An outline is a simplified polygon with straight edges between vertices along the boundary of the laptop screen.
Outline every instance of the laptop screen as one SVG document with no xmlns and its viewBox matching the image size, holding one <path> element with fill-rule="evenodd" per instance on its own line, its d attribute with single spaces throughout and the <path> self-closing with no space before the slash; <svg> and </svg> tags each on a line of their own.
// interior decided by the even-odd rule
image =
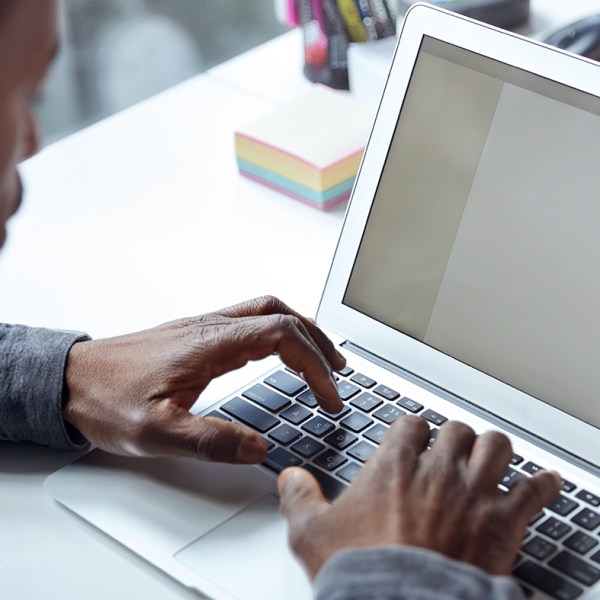
<svg viewBox="0 0 600 600">
<path fill-rule="evenodd" d="M 344 304 L 401 332 L 599 428 L 600 343 L 600 102 L 598 98 L 430 37 L 424 37 L 344 298 Z"/>
</svg>

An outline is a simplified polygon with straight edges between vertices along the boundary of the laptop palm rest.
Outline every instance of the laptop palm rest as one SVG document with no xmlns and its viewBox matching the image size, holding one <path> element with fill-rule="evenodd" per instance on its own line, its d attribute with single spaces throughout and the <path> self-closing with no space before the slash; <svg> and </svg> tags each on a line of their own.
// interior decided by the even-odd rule
<svg viewBox="0 0 600 600">
<path fill-rule="evenodd" d="M 311 588 L 299 564 L 291 558 L 290 552 L 281 551 L 286 548 L 287 526 L 284 519 L 278 513 L 279 499 L 271 494 L 267 494 L 245 508 L 233 517 L 177 554 L 176 558 L 193 570 L 200 568 L 217 585 L 224 587 L 234 596 L 248 600 L 280 600 L 284 589 L 286 600 L 305 600 L 312 597 Z"/>
<path fill-rule="evenodd" d="M 143 459 L 112 456 L 96 450 L 48 477 L 45 482 L 45 490 L 56 500 L 81 517 L 184 584 L 215 598 L 248 598 L 249 587 L 240 587 L 241 582 L 254 582 L 254 587 L 263 599 L 280 598 L 281 580 L 277 579 L 272 590 L 279 590 L 279 595 L 269 596 L 262 582 L 269 577 L 280 577 L 275 570 L 285 577 L 293 598 L 311 598 L 310 584 L 288 549 L 285 523 L 278 513 L 278 500 L 275 494 L 275 477 L 252 466 L 216 464 L 186 459 Z"/>
</svg>

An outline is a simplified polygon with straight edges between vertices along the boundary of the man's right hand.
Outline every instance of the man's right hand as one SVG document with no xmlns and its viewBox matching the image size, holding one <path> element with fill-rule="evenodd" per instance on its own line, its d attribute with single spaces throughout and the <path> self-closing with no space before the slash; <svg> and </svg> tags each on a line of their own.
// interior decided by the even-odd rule
<svg viewBox="0 0 600 600">
<path fill-rule="evenodd" d="M 350 487 L 332 505 L 326 501 L 316 480 L 302 468 L 289 468 L 282 472 L 278 481 L 282 512 L 289 522 L 289 538 L 293 550 L 313 579 L 331 555 L 343 549 L 398 545 L 419 547 L 438 552 L 450 558 L 477 566 L 494 575 L 509 573 L 529 520 L 558 495 L 561 485 L 559 473 L 547 471 L 519 480 L 508 494 L 499 490 L 498 484 L 512 456 L 511 444 L 505 435 L 491 431 L 478 436 L 466 425 L 452 421 L 443 426 L 432 449 L 426 450 L 431 431 L 425 420 L 412 416 L 404 416 L 396 421 L 387 433 L 380 448 L 373 453 Z"/>
</svg>

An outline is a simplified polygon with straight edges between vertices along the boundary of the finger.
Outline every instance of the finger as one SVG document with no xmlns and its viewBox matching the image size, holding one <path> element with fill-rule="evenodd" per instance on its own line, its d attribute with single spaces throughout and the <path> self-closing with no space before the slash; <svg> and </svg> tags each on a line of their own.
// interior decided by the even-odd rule
<svg viewBox="0 0 600 600">
<path fill-rule="evenodd" d="M 337 413 L 342 410 L 344 406 L 339 396 L 337 384 L 330 370 L 329 363 L 315 344 L 305 328 L 303 323 L 295 317 L 287 317 L 273 316 L 281 321 L 281 328 L 287 328 L 288 334 L 280 337 L 276 350 L 284 363 L 302 376 L 315 395 L 322 408 L 331 413 Z"/>
<path fill-rule="evenodd" d="M 468 463 L 469 475 L 472 483 L 479 489 L 484 490 L 495 489 L 503 475 L 513 454 L 512 447 L 509 439 L 503 434 L 497 431 L 487 431 L 476 438 Z"/>
<path fill-rule="evenodd" d="M 194 416 L 180 407 L 165 401 L 159 406 L 154 408 L 152 416 L 145 420 L 144 426 L 137 435 L 139 448 L 147 455 L 160 456 L 183 456 L 209 461 L 246 464 L 261 463 L 266 458 L 267 448 L 265 440 L 256 432 L 245 426 L 232 423 L 216 418 Z"/>
<path fill-rule="evenodd" d="M 295 316 L 277 313 L 272 315 L 248 317 L 233 319 L 221 318 L 211 326 L 203 328 L 203 335 L 198 337 L 201 347 L 199 368 L 206 373 L 206 379 L 211 380 L 225 373 L 244 366 L 250 361 L 263 359 L 274 353 L 279 354 L 284 363 L 302 376 L 320 401 L 321 406 L 327 411 L 337 414 L 343 407 L 330 366 L 321 351 L 309 334 L 301 321 Z"/>
<path fill-rule="evenodd" d="M 271 296 L 265 296 L 256 298 L 219 311 L 217 313 L 230 318 L 251 317 L 281 314 L 293 316 L 300 320 L 303 324 L 311 337 L 319 348 L 332 368 L 337 371 L 343 369 L 346 363 L 344 356 L 337 350 L 332 342 L 316 324 L 312 319 L 303 316 L 292 309 L 282 301 L 275 297 Z"/>
<path fill-rule="evenodd" d="M 465 424 L 457 421 L 449 421 L 440 428 L 435 444 L 432 448 L 431 453 L 435 456 L 439 455 L 454 463 L 461 459 L 468 460 L 477 437 L 472 428 Z"/>
<path fill-rule="evenodd" d="M 230 350 L 224 348 L 222 339 L 207 347 L 211 355 L 205 363 L 213 365 L 211 379 L 228 371 L 243 366 L 249 361 L 264 358 L 277 352 L 283 362 L 302 376 L 326 411 L 333 413 L 339 412 L 343 407 L 330 366 L 302 323 L 296 316 L 277 314 L 248 318 L 232 321 L 218 329 L 219 336 L 235 346 Z"/>
<path fill-rule="evenodd" d="M 504 434 L 494 431 L 488 431 L 477 437 L 473 446 L 468 465 L 469 473 L 472 482 L 478 489 L 495 489 L 502 477 L 513 455 L 512 446 L 509 440 Z"/>
<path fill-rule="evenodd" d="M 277 482 L 277 488 L 281 500 L 280 511 L 289 523 L 291 532 L 298 527 L 302 530 L 307 520 L 326 509 L 329 505 L 316 479 L 307 470 L 297 467 L 292 467 L 284 470 L 279 476 Z"/>
<path fill-rule="evenodd" d="M 526 523 L 537 513 L 545 507 L 559 495 L 562 485 L 562 478 L 557 472 L 544 470 L 537 473 L 533 477 L 520 478 L 507 495 L 508 500 L 517 514 L 522 516 L 524 523 Z"/>
<path fill-rule="evenodd" d="M 378 463 L 385 462 L 397 468 L 405 469 L 408 473 L 412 473 L 416 467 L 420 455 L 425 451 L 430 435 L 430 427 L 424 419 L 411 415 L 407 415 L 395 421 L 386 433 L 382 443 L 377 452 L 374 453 L 370 459 L 371 463 Z"/>
</svg>

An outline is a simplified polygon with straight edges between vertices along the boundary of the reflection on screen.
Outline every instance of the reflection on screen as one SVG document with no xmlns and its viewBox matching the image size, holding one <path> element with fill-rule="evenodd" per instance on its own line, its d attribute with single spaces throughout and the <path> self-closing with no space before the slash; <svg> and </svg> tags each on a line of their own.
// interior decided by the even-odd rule
<svg viewBox="0 0 600 600">
<path fill-rule="evenodd" d="M 426 37 L 416 65 L 345 297 L 344 303 L 404 333 L 594 425 L 600 427 L 600 367 L 600 189 L 600 103 L 599 99 Z"/>
</svg>

